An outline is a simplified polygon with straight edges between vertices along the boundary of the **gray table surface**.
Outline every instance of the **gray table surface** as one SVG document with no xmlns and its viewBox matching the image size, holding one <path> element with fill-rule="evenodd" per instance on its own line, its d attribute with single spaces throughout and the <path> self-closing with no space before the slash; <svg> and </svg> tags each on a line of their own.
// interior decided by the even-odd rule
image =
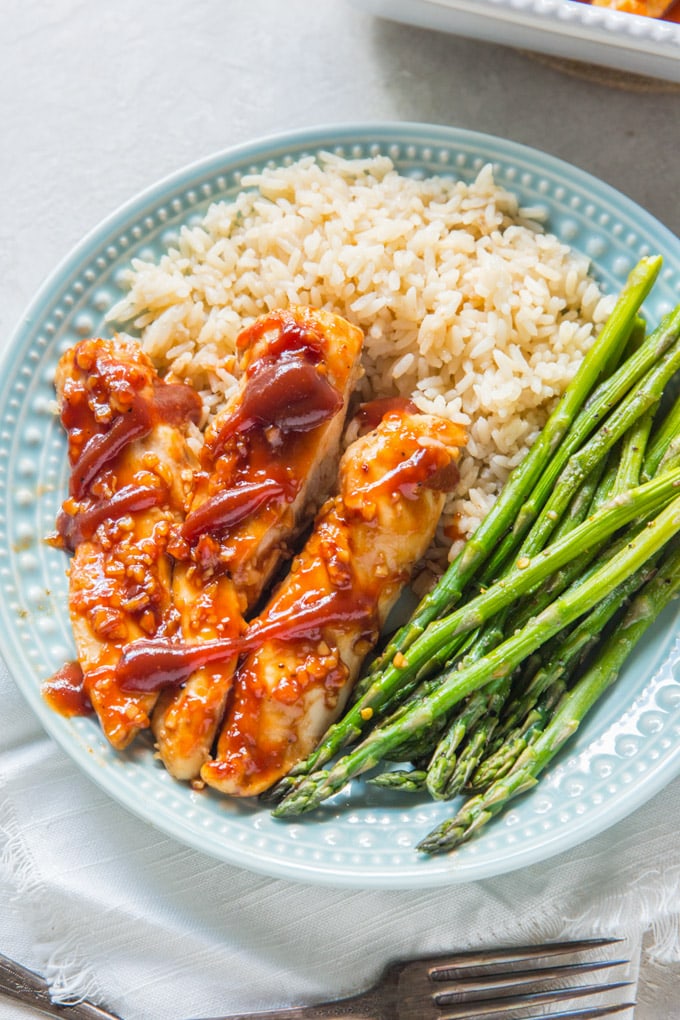
<svg viewBox="0 0 680 1020">
<path fill-rule="evenodd" d="M 124 0 L 2 0 L 0 7 L 0 171 L 2 206 L 0 218 L 0 335 L 4 342 L 38 285 L 80 237 L 127 198 L 176 168 L 223 148 L 266 134 L 324 123 L 413 120 L 453 125 L 504 136 L 539 148 L 582 167 L 624 192 L 680 234 L 679 87 L 563 65 L 527 53 L 376 19 L 341 0 Z M 680 1014 L 674 1003 L 680 968 L 647 968 L 636 1015 L 641 1020 L 670 1020 Z M 20 1016 L 18 1009 L 0 1006 L 0 1018 Z"/>
</svg>

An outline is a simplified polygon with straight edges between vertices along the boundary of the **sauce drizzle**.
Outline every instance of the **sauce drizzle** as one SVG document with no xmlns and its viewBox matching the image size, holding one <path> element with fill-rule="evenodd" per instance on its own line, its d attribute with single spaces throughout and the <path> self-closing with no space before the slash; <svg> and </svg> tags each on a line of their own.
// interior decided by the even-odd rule
<svg viewBox="0 0 680 1020">
<path fill-rule="evenodd" d="M 309 432 L 334 416 L 343 406 L 343 397 L 320 371 L 306 349 L 284 351 L 281 355 L 269 354 L 257 360 L 248 371 L 248 377 L 238 408 L 224 423 L 212 445 L 213 457 L 219 456 L 230 438 L 237 433 L 260 427 L 274 427 L 283 432 Z"/>
<path fill-rule="evenodd" d="M 146 510 L 163 504 L 168 496 L 164 487 L 155 487 L 128 485 L 115 492 L 108 500 L 95 503 L 85 509 L 79 510 L 74 514 L 69 514 L 63 508 L 57 516 L 56 530 L 65 548 L 74 551 L 79 544 L 92 538 L 100 525 L 108 520 L 116 520 L 129 514 Z"/>
<path fill-rule="evenodd" d="M 190 543 L 196 541 L 204 532 L 219 533 L 234 527 L 253 514 L 269 501 L 288 497 L 287 488 L 275 479 L 267 478 L 260 481 L 240 484 L 222 491 L 210 497 L 188 514 L 181 528 L 183 538 Z"/>
<path fill-rule="evenodd" d="M 342 599 L 342 589 L 320 598 L 313 592 L 308 592 L 309 604 L 299 603 L 294 606 L 294 615 L 285 612 L 265 620 L 256 620 L 241 637 L 220 639 L 199 644 L 190 644 L 159 639 L 140 639 L 127 646 L 116 667 L 116 678 L 123 690 L 141 692 L 157 691 L 165 687 L 178 685 L 187 679 L 195 670 L 254 649 L 271 640 L 288 641 L 299 639 L 320 640 L 324 627 L 365 620 L 367 631 L 375 627 L 375 608 L 369 601 Z"/>
<path fill-rule="evenodd" d="M 139 394 L 135 394 L 127 411 L 120 413 L 108 430 L 90 436 L 72 466 L 70 482 L 70 495 L 76 499 L 82 499 L 98 474 L 130 443 L 147 435 L 160 422 L 177 425 L 186 420 L 198 423 L 201 415 L 201 402 L 197 393 L 186 384 L 166 384 L 159 380 L 154 385 L 153 399 L 148 399 Z M 73 424 L 68 420 L 67 427 L 73 428 Z"/>
</svg>

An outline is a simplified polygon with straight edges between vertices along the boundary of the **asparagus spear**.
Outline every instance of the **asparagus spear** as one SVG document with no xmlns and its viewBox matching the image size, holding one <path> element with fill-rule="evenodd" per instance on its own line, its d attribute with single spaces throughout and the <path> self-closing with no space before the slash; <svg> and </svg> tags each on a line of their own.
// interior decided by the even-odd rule
<svg viewBox="0 0 680 1020">
<path fill-rule="evenodd" d="M 621 623 L 606 641 L 596 660 L 572 689 L 564 695 L 554 716 L 538 739 L 526 748 L 509 774 L 500 779 L 483 793 L 468 800 L 454 818 L 443 822 L 419 844 L 418 849 L 429 854 L 448 852 L 475 834 L 514 797 L 532 788 L 542 772 L 577 729 L 591 708 L 616 679 L 627 657 L 651 624 L 680 589 L 680 543 L 675 542 L 668 552 L 656 576 L 646 584 L 630 606 Z"/>
<path fill-rule="evenodd" d="M 572 424 L 560 446 L 548 460 L 524 502 L 518 501 L 512 527 L 495 550 L 485 569 L 487 579 L 494 578 L 522 539 L 555 488 L 559 475 L 571 456 L 579 450 L 597 425 L 626 394 L 632 394 L 634 385 L 656 365 L 680 334 L 680 306 L 671 312 L 647 339 L 617 370 L 614 374 L 598 386 Z"/>
<path fill-rule="evenodd" d="M 512 689 L 511 679 L 506 677 L 471 695 L 466 705 L 437 745 L 427 772 L 427 788 L 434 799 L 449 799 L 462 789 L 486 752 L 498 726 L 499 716 Z M 606 463 L 605 457 L 584 480 L 555 531 L 555 538 L 562 538 L 585 519 Z M 565 570 L 558 572 L 558 576 L 547 589 L 543 586 L 519 614 L 520 623 L 515 616 L 508 625 L 513 628 L 524 624 L 528 617 L 542 608 L 581 573 L 582 566 L 588 559 L 587 555 L 578 557 Z M 492 620 L 491 627 L 482 632 L 482 640 L 473 645 L 477 656 L 500 642 L 508 623 L 508 609 Z M 539 551 L 540 542 L 536 542 L 535 552 Z"/>
<path fill-rule="evenodd" d="M 619 450 L 615 447 L 608 455 L 603 473 L 594 493 L 591 508 L 591 512 L 595 512 L 603 506 L 609 499 L 613 493 L 617 478 L 618 472 L 618 458 Z"/>
<path fill-rule="evenodd" d="M 428 765 L 426 783 L 428 791 L 433 799 L 449 799 L 460 791 L 467 781 L 494 731 L 499 712 L 506 700 L 510 686 L 510 677 L 504 676 L 472 694 L 460 716 L 440 740 Z M 461 752 L 456 752 L 466 736 L 468 740 Z"/>
<path fill-rule="evenodd" d="M 485 754 L 490 738 L 495 735 L 498 718 L 512 685 L 504 679 L 470 695 L 463 707 L 448 724 L 441 727 L 443 731 L 427 770 L 427 788 L 435 799 L 448 799 L 465 784 L 480 755 Z M 466 635 L 467 656 L 462 649 L 458 652 L 458 664 L 467 665 L 499 643 L 503 638 L 508 614 L 507 610 L 495 616 L 489 625 Z M 604 460 L 582 486 L 556 533 L 560 538 L 581 523 L 587 514 L 594 489 L 605 465 Z M 520 614 L 523 622 L 562 590 L 581 572 L 580 557 L 572 562 L 570 571 L 561 571 L 561 586 L 552 585 L 541 600 L 540 591 L 528 606 L 529 613 Z M 403 786 L 410 790 L 415 788 L 405 772 L 403 780 L 392 771 L 383 783 L 393 788 Z M 409 750 L 412 745 L 408 743 L 398 749 L 398 761 L 412 760 Z M 357 691 L 355 700 L 363 696 L 370 687 L 371 675 Z M 446 669 L 452 668 L 453 662 L 446 662 Z M 383 785 L 378 776 L 377 785 Z"/>
<path fill-rule="evenodd" d="M 643 481 L 650 478 L 659 470 L 662 462 L 666 456 L 669 448 L 680 437 L 680 396 L 678 396 L 671 408 L 654 434 L 646 452 L 641 477 Z"/>
<path fill-rule="evenodd" d="M 518 632 L 502 643 L 486 656 L 464 669 L 451 671 L 434 690 L 412 704 L 408 712 L 398 712 L 366 736 L 364 740 L 327 770 L 305 776 L 273 812 L 280 817 L 298 814 L 312 809 L 339 790 L 353 777 L 373 767 L 409 736 L 426 731 L 428 727 L 472 691 L 509 673 L 538 647 L 588 611 L 667 543 L 680 529 L 680 497 L 676 497 L 617 554 L 604 564 L 586 582 L 575 584 Z M 549 557 L 549 550 L 545 550 L 545 562 Z M 571 535 L 578 535 L 578 527 Z"/>
<path fill-rule="evenodd" d="M 446 668 L 452 668 L 456 665 L 479 657 L 499 640 L 501 635 L 493 633 L 492 628 L 478 628 L 458 636 L 459 641 L 451 642 L 451 654 L 447 660 Z M 429 761 L 440 737 L 449 727 L 447 720 L 442 720 L 440 726 L 432 730 L 425 741 L 420 737 L 415 740 L 409 740 L 393 750 L 392 761 L 414 761 L 419 758 Z M 414 693 L 404 696 L 404 691 L 397 692 L 403 697 L 391 699 L 383 706 L 379 713 L 374 711 L 371 719 L 374 724 L 379 717 L 401 705 L 407 711 L 411 700 L 437 684 L 437 679 L 433 678 L 417 686 Z M 474 705 L 470 714 L 471 721 L 485 710 L 486 700 L 482 697 L 475 713 Z M 465 724 L 461 721 L 459 742 L 463 740 L 465 735 Z M 365 688 L 360 697 L 369 689 Z"/>
<path fill-rule="evenodd" d="M 526 720 L 524 724 L 505 738 L 493 755 L 483 760 L 471 778 L 468 789 L 477 793 L 486 790 L 496 781 L 504 776 L 512 769 L 520 755 L 530 743 L 540 735 L 549 719 L 549 715 L 564 690 L 561 686 L 558 694 L 551 689 L 541 698 Z"/>
<path fill-rule="evenodd" d="M 655 512 L 671 497 L 680 479 L 680 469 L 654 479 L 611 501 L 595 515 L 537 556 L 520 562 L 511 572 L 476 598 L 441 620 L 434 622 L 409 649 L 408 658 L 398 656 L 375 680 L 363 697 L 353 704 L 341 719 L 329 728 L 314 752 L 290 772 L 289 776 L 270 792 L 269 799 L 276 799 L 297 789 L 301 777 L 329 761 L 339 749 L 357 739 L 377 713 L 381 711 L 397 689 L 403 697 L 412 692 L 420 680 L 439 671 L 450 657 L 451 643 L 461 635 L 473 630 L 525 594 L 534 590 L 563 566 L 581 554 L 583 549 L 596 548 L 617 530 L 640 516 Z M 411 738 L 407 731 L 402 737 Z"/>
<path fill-rule="evenodd" d="M 426 789 L 426 783 L 427 771 L 423 769 L 397 770 L 387 771 L 378 774 L 369 781 L 373 785 L 401 792 L 420 793 Z"/>
<path fill-rule="evenodd" d="M 513 472 L 490 512 L 441 578 L 435 589 L 424 597 L 408 624 L 399 630 L 382 654 L 373 662 L 372 673 L 378 673 L 399 652 L 405 651 L 430 623 L 457 602 L 467 584 L 489 556 L 514 520 L 519 506 L 535 484 L 548 460 L 556 449 L 597 382 L 612 353 L 627 341 L 638 310 L 651 288 L 663 264 L 660 257 L 644 257 L 632 270 L 611 314 L 530 450 Z"/>
<path fill-rule="evenodd" d="M 594 470 L 585 478 L 583 483 L 574 496 L 568 510 L 557 524 L 553 532 L 552 539 L 559 539 L 583 521 L 593 508 L 593 501 L 598 491 L 607 467 L 607 457 L 604 457 Z"/>
<path fill-rule="evenodd" d="M 671 439 L 680 433 L 680 395 L 678 395 L 660 423 L 655 428 L 645 455 L 644 466 L 644 474 L 650 478 L 658 469 L 660 461 Z"/>
<path fill-rule="evenodd" d="M 660 471 L 667 471 L 674 470 L 680 463 L 680 433 L 671 441 L 661 462 L 660 467 Z"/>
<path fill-rule="evenodd" d="M 640 483 L 645 454 L 649 437 L 653 423 L 655 407 L 652 407 L 635 422 L 624 436 L 622 442 L 618 468 L 613 487 L 613 492 L 622 492 Z"/>
<path fill-rule="evenodd" d="M 504 721 L 504 732 L 509 735 L 508 742 L 515 742 L 515 747 L 520 750 L 517 740 L 523 740 L 527 730 L 535 726 L 537 720 L 531 716 L 537 704 L 547 691 L 552 691 L 548 705 L 554 705 L 555 695 L 563 693 L 571 676 L 597 641 L 604 629 L 612 618 L 639 588 L 652 577 L 658 555 L 649 560 L 598 603 L 596 607 L 569 632 L 553 654 L 546 657 L 546 662 L 534 675 L 526 688 L 513 704 Z M 508 762 L 507 747 L 501 746 L 495 754 L 486 759 L 475 775 L 473 785 L 483 787 L 487 785 L 497 769 Z"/>
<path fill-rule="evenodd" d="M 488 707 L 475 722 L 479 733 L 467 732 L 468 746 L 456 757 L 455 751 L 462 741 L 460 732 L 455 742 L 450 742 L 445 735 L 439 743 L 431 764 L 428 788 L 433 797 L 451 797 L 465 785 L 473 771 L 484 756 L 502 755 L 504 763 L 509 759 L 507 748 L 500 750 L 505 740 L 510 738 L 518 755 L 525 728 L 530 727 L 530 722 L 521 723 L 533 710 L 547 688 L 557 689 L 559 679 L 563 689 L 569 676 L 585 652 L 586 643 L 592 642 L 626 594 L 641 584 L 645 574 L 641 571 L 624 590 L 614 593 L 614 598 L 603 602 L 580 627 L 565 637 L 559 636 L 539 651 L 534 658 L 544 656 L 540 666 L 532 668 L 529 679 L 517 690 L 507 681 L 490 685 Z M 611 546 L 602 551 L 595 547 L 588 549 L 558 571 L 515 612 L 509 626 L 514 629 L 524 626 L 531 616 L 540 611 L 580 576 L 582 582 L 607 559 L 628 541 L 629 535 L 624 532 Z M 579 519 L 571 520 L 571 512 L 578 518 L 587 511 L 587 497 L 595 489 L 599 472 L 595 470 L 577 494 L 580 498 L 556 531 L 556 538 L 565 535 L 579 523 Z M 643 451 L 641 446 L 631 458 L 626 474 L 634 481 Z M 471 695 L 471 700 L 484 698 L 486 689 Z M 475 785 L 488 781 L 476 775 Z M 639 432 L 634 442 L 644 442 Z M 499 723 L 499 715 L 504 712 L 503 722 Z M 541 711 L 550 707 L 544 703 Z M 619 470 L 621 481 L 625 475 Z"/>
<path fill-rule="evenodd" d="M 507 697 L 510 686 L 510 678 L 506 678 L 507 682 L 504 688 L 490 696 L 488 711 L 477 727 L 468 735 L 466 743 L 455 761 L 447 769 L 447 764 L 442 755 L 436 774 L 433 770 L 428 769 L 427 790 L 434 799 L 451 799 L 462 791 L 468 784 L 485 754 L 488 746 L 495 733 L 500 711 Z"/>
<path fill-rule="evenodd" d="M 680 368 L 680 342 L 676 342 L 659 362 L 649 370 L 638 387 L 626 397 L 622 401 L 593 436 L 571 456 L 564 470 L 556 481 L 552 492 L 520 550 L 519 555 L 530 555 L 544 544 L 574 494 L 587 476 L 622 436 L 639 421 L 640 417 L 658 405 L 665 387 Z M 544 485 L 549 473 L 547 471 L 540 483 Z M 613 491 L 617 491 L 616 481 Z"/>
<path fill-rule="evenodd" d="M 487 622 L 496 614 L 510 606 L 516 606 L 520 596 L 536 591 L 544 583 L 549 582 L 554 594 L 559 570 L 574 561 L 581 567 L 585 559 L 594 555 L 606 540 L 622 527 L 637 519 L 657 512 L 675 494 L 680 476 L 677 468 L 612 499 L 595 514 L 560 540 L 530 556 L 519 558 L 513 568 L 495 584 L 441 620 L 434 622 L 409 650 L 408 654 L 383 672 L 382 681 L 386 688 L 396 674 L 395 684 L 406 684 L 434 674 L 446 666 L 450 638 L 461 633 L 465 633 Z M 372 703 L 367 695 L 363 705 Z M 543 609 L 545 599 L 537 604 Z"/>
<path fill-rule="evenodd" d="M 584 653 L 579 647 L 579 642 L 586 633 L 590 643 L 596 640 L 597 633 L 620 602 L 618 597 L 600 612 L 595 611 L 569 643 L 568 638 L 563 650 L 558 650 L 555 659 L 550 655 L 548 665 L 540 670 L 518 701 L 513 701 L 512 708 L 494 745 L 498 749 L 476 770 L 472 786 L 484 788 L 498 775 L 510 768 L 529 740 L 536 737 L 541 730 L 539 724 L 564 690 L 569 676 Z M 427 786 L 432 796 L 440 798 L 455 795 L 466 781 L 476 757 L 488 747 L 490 735 L 498 730 L 496 713 L 490 709 L 489 714 L 480 718 L 477 731 L 468 736 L 468 746 L 455 755 L 461 739 L 458 731 L 454 743 L 447 734 L 441 740 L 428 771 Z M 609 492 L 621 492 L 638 483 L 647 440 L 654 414 L 649 410 L 633 423 L 623 437 L 620 453 L 614 461 Z M 588 504 L 605 462 L 604 457 L 589 474 L 574 498 L 567 514 L 562 517 L 554 535 L 559 537 L 575 526 Z M 668 378 L 675 373 L 672 366 Z M 634 584 L 642 583 L 639 577 Z"/>
<path fill-rule="evenodd" d="M 638 399 L 645 396 L 654 404 L 648 385 L 643 385 L 630 400 L 623 401 L 615 416 L 618 424 L 610 418 L 573 459 L 559 479 L 560 492 L 556 491 L 521 547 L 517 556 L 530 556 L 541 550 L 552 536 L 557 540 L 573 529 L 589 509 L 593 514 L 605 506 L 618 494 L 622 495 L 639 484 L 639 475 L 652 416 L 649 410 L 639 418 L 633 420 L 628 430 L 623 432 L 621 421 L 633 417 L 633 412 L 625 409 L 638 405 Z M 531 614 L 544 606 L 583 571 L 587 571 L 588 565 L 600 551 L 592 544 L 582 554 L 553 576 L 520 608 L 517 625 L 521 625 Z M 659 396 L 663 391 L 663 386 L 674 370 L 672 365 L 655 376 L 660 382 Z M 680 362 L 680 342 L 671 359 L 673 363 Z M 616 452 L 612 442 L 622 431 L 623 438 Z M 576 492 L 566 514 L 569 490 L 576 488 Z M 598 464 L 596 458 L 598 451 L 605 451 Z M 554 519 L 560 519 L 557 527 L 553 526 Z M 580 475 L 586 476 L 579 486 Z M 591 500 L 590 508 L 586 505 L 589 496 Z M 615 551 L 615 544 L 607 554 Z M 624 536 L 616 541 L 626 541 Z"/>
<path fill-rule="evenodd" d="M 603 463 L 588 475 L 577 497 L 585 490 L 592 492 L 591 513 L 595 513 L 616 495 L 649 479 L 642 477 L 642 466 L 646 451 L 646 444 L 653 418 L 653 408 L 634 423 L 618 445 L 609 451 L 603 459 Z M 561 572 L 547 582 L 547 584 L 534 598 L 534 604 L 540 605 L 561 591 L 566 584 Z M 574 579 L 582 569 L 586 569 L 597 550 L 590 549 L 585 551 L 580 559 L 572 562 L 567 569 L 569 580 Z M 554 540 L 572 528 L 570 517 L 581 510 L 576 497 L 567 513 L 553 533 Z M 603 554 L 608 555 L 616 551 L 617 543 L 626 541 L 625 533 Z M 521 621 L 533 608 L 530 601 L 524 607 L 519 617 Z M 670 462 L 663 470 L 671 470 L 675 464 Z M 601 477 L 596 481 L 598 471 Z M 659 469 L 658 474 L 664 473 Z"/>
</svg>

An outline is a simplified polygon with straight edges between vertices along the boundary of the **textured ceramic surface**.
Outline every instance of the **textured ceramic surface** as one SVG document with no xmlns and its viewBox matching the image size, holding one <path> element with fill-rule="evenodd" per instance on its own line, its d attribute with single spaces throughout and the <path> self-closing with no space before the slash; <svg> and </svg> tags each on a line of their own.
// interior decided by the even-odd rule
<svg viewBox="0 0 680 1020">
<path fill-rule="evenodd" d="M 200 215 L 211 201 L 236 194 L 242 174 L 325 149 L 352 156 L 388 153 L 403 173 L 444 173 L 471 179 L 485 162 L 493 162 L 498 182 L 516 191 L 524 204 L 546 208 L 551 230 L 590 257 L 605 288 L 616 291 L 640 255 L 660 252 L 665 266 L 645 310 L 653 322 L 680 301 L 680 242 L 657 221 L 620 194 L 576 168 L 514 143 L 455 129 L 405 124 L 332 127 L 266 140 L 223 153 L 174 175 L 125 206 L 85 238 L 42 288 L 13 338 L 0 380 L 0 622 L 3 654 L 20 688 L 46 728 L 83 770 L 130 811 L 189 845 L 245 868 L 292 879 L 359 886 L 414 887 L 479 879 L 534 863 L 591 837 L 630 813 L 680 771 L 680 628 L 677 610 L 668 610 L 629 662 L 617 685 L 532 793 L 521 799 L 478 838 L 447 858 L 424 859 L 413 850 L 418 840 L 452 809 L 448 806 L 391 795 L 356 783 L 322 810 L 295 823 L 277 821 L 258 805 L 231 801 L 175 783 L 153 759 L 149 743 L 143 740 L 125 755 L 111 751 L 92 718 L 65 719 L 51 712 L 40 698 L 40 682 L 74 653 L 66 607 L 65 556 L 41 541 L 51 529 L 66 488 L 65 441 L 54 413 L 53 374 L 60 353 L 81 337 L 106 331 L 104 313 L 121 294 L 122 273 L 134 255 L 157 256 L 176 236 L 181 225 Z"/>
</svg>

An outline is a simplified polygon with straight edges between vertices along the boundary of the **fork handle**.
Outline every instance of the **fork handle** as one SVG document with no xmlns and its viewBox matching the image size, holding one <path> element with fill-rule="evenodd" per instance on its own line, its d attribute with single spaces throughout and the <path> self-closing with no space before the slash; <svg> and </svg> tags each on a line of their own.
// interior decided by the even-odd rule
<svg viewBox="0 0 680 1020">
<path fill-rule="evenodd" d="M 208 1019 L 211 1020 L 345 1020 L 350 1017 L 354 1020 L 381 1020 L 380 1014 L 364 1012 L 351 1012 L 338 1010 L 337 1006 L 330 1004 L 317 1006 L 294 1007 L 286 1009 L 278 1009 L 261 1012 L 250 1012 L 243 1014 L 230 1014 Z"/>
<path fill-rule="evenodd" d="M 0 953 L 0 994 L 28 1006 L 42 1015 L 60 1020 L 121 1020 L 121 1018 L 91 1003 L 84 1001 L 68 1005 L 57 1005 L 51 1000 L 47 982 L 39 975 Z M 212 1020 L 344 1020 L 349 1017 L 355 1020 L 380 1020 L 380 1011 L 373 1006 L 370 994 L 363 994 L 317 1005 L 253 1013 L 224 1015 Z"/>
<path fill-rule="evenodd" d="M 278 1009 L 261 1012 L 250 1012 L 243 1014 L 230 1014 L 213 1018 L 209 1020 L 345 1020 L 350 1017 L 354 1020 L 381 1020 L 381 1016 L 375 1013 L 342 1011 L 332 1004 L 327 1006 L 309 1006 L 285 1009 Z"/>
<path fill-rule="evenodd" d="M 121 1020 L 117 1016 L 88 1002 L 75 1003 L 71 1005 L 57 1005 L 51 1000 L 47 983 L 41 976 L 0 954 L 0 994 L 28 1006 L 39 1013 L 48 1017 L 72 1020 Z"/>
<path fill-rule="evenodd" d="M 251 1012 L 239 1014 L 231 1014 L 210 1018 L 210 1020 L 348 1020 L 384 1020 L 385 1015 L 379 1004 L 372 999 L 371 991 L 330 1002 L 258 1012 Z"/>
</svg>

